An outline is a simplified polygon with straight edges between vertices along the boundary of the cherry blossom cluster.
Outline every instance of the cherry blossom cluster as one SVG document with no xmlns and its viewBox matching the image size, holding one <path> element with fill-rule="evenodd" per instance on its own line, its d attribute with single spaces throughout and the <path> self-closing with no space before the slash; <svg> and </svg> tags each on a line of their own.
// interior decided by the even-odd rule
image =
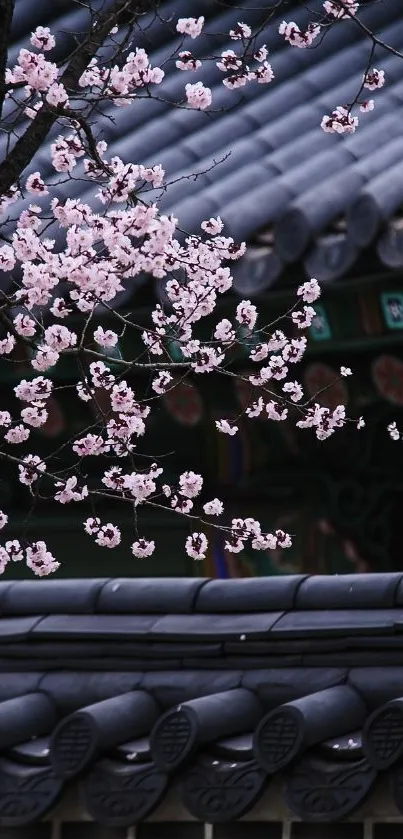
<svg viewBox="0 0 403 839">
<path fill-rule="evenodd" d="M 236 89 L 244 86 L 249 82 L 255 81 L 261 84 L 270 83 L 274 78 L 273 69 L 266 59 L 268 54 L 267 48 L 264 44 L 258 49 L 253 51 L 250 57 L 258 66 L 250 68 L 246 60 L 245 51 L 252 36 L 252 30 L 248 25 L 242 22 L 238 22 L 237 27 L 229 32 L 230 38 L 235 41 L 239 41 L 243 51 L 237 53 L 232 49 L 223 50 L 216 64 L 219 70 L 226 74 L 222 84 L 230 89 Z M 195 84 L 190 83 L 186 84 L 185 89 L 187 104 L 194 109 L 204 110 L 210 107 L 212 103 L 212 91 L 199 80 Z M 204 17 L 194 18 L 179 18 L 176 28 L 179 33 L 194 39 L 200 36 L 204 23 Z M 177 68 L 184 71 L 197 71 L 203 64 L 188 50 L 178 52 L 178 58 L 175 63 Z"/>
<path fill-rule="evenodd" d="M 312 325 L 321 288 L 315 278 L 298 286 L 295 304 L 285 318 L 284 329 L 260 323 L 258 308 L 248 299 L 240 300 L 226 318 L 214 318 L 218 300 L 232 288 L 231 265 L 245 254 L 245 246 L 226 235 L 220 217 L 203 220 L 199 234 L 179 235 L 175 217 L 162 214 L 149 191 L 166 188 L 164 168 L 126 161 L 108 153 L 107 142 L 94 138 L 92 143 L 74 115 L 74 92 L 64 88 L 61 69 L 44 55 L 55 47 L 55 38 L 47 27 L 37 27 L 31 38 L 32 50 L 21 49 L 15 67 L 6 73 L 9 90 L 22 87 L 24 113 L 33 119 L 40 108 L 56 109 L 64 127 L 53 134 L 50 151 L 53 173 L 49 179 L 38 170 L 30 173 L 1 197 L 0 208 L 5 215 L 20 197 L 25 202 L 10 236 L 0 245 L 0 272 L 18 277 L 7 297 L 8 313 L 0 339 L 0 354 L 12 364 L 22 343 L 28 351 L 32 371 L 14 387 L 18 407 L 0 411 L 0 456 L 13 462 L 20 482 L 34 498 L 50 497 L 59 504 L 82 504 L 85 532 L 101 547 L 113 549 L 122 544 L 122 532 L 116 524 L 88 514 L 87 504 L 93 512 L 97 498 L 124 501 L 136 514 L 131 553 L 138 559 L 153 556 L 155 541 L 140 534 L 137 514 L 145 507 L 167 510 L 186 519 L 190 527 L 184 550 L 197 561 L 205 558 L 208 548 L 206 529 L 217 528 L 225 535 L 225 550 L 237 554 L 247 546 L 259 551 L 289 548 L 292 537 L 280 529 L 268 534 L 254 518 L 228 518 L 221 498 L 206 498 L 203 477 L 189 469 L 168 480 L 162 464 L 151 459 L 147 463 L 136 454 L 140 438 L 145 438 L 159 398 L 187 377 L 215 373 L 227 377 L 234 348 L 246 345 L 251 371 L 240 376 L 250 389 L 250 399 L 236 420 L 225 416 L 215 421 L 216 433 L 237 435 L 241 421 L 259 418 L 274 422 L 291 422 L 325 440 L 348 422 L 343 404 L 331 411 L 306 395 L 298 379 L 298 366 L 305 356 L 307 337 L 302 333 Z M 77 361 L 77 380 L 72 389 L 74 397 L 97 407 L 97 419 L 69 442 L 74 467 L 53 471 L 51 457 L 43 459 L 35 452 L 35 433 L 47 424 L 54 390 L 52 370 L 66 354 Z M 131 104 L 140 90 L 163 83 L 164 70 L 151 66 L 146 50 L 137 48 L 107 67 L 95 56 L 79 80 L 79 96 L 123 106 Z M 240 21 L 228 34 L 233 46 L 213 58 L 227 88 L 241 88 L 248 82 L 269 83 L 274 77 L 266 45 L 256 46 L 251 27 Z M 163 280 L 166 302 L 155 304 L 148 324 L 135 324 L 113 309 L 115 297 L 140 274 Z M 10 539 L 0 550 L 0 574 L 9 562 L 24 561 L 38 577 L 54 572 L 59 565 L 43 541 L 24 544 Z M 279 31 L 292 46 L 309 47 L 321 32 L 320 24 L 310 24 L 303 33 L 295 23 L 282 22 Z M 96 195 L 91 204 L 80 199 L 62 198 L 60 185 L 78 172 Z M 358 122 L 348 108 L 339 107 L 321 122 L 325 131 L 353 132 Z M 184 85 L 187 106 L 206 111 L 213 103 L 211 90 L 198 80 Z M 116 357 L 122 333 L 133 328 L 142 342 L 142 354 L 135 359 Z M 179 18 L 175 29 L 184 38 L 197 39 L 203 31 L 204 18 Z M 358 2 L 324 2 L 325 13 L 337 20 L 357 12 Z M 186 48 L 175 53 L 177 69 L 196 72 L 203 63 Z M 122 328 L 118 330 L 93 322 L 100 303 L 111 308 Z M 384 85 L 384 72 L 375 68 L 366 72 L 362 86 L 372 91 Z M 86 477 L 87 458 L 102 458 L 101 476 L 95 487 Z M 140 394 L 132 385 L 131 373 L 139 367 L 149 374 L 149 388 Z M 85 316 L 84 332 L 71 329 L 68 318 L 77 311 Z M 209 339 L 201 340 L 198 325 L 209 316 L 214 320 Z M 180 378 L 169 352 L 173 340 L 181 351 Z M 0 513 L 0 529 L 7 525 L 7 513 Z M 349 367 L 341 367 L 340 377 L 352 375 Z M 96 400 L 101 392 L 105 400 L 100 408 Z M 58 235 L 53 239 L 48 231 L 57 227 Z"/>
<path fill-rule="evenodd" d="M 300 30 L 299 26 L 293 21 L 289 22 L 283 21 L 279 27 L 279 32 L 290 45 L 300 48 L 305 48 L 310 47 L 321 31 L 321 27 L 316 24 L 309 24 L 305 32 Z"/>
<path fill-rule="evenodd" d="M 323 7 L 325 11 L 329 16 L 338 20 L 346 18 L 347 19 L 351 16 L 356 16 L 360 4 L 355 0 L 325 0 Z"/>
<path fill-rule="evenodd" d="M 25 562 L 26 566 L 37 576 L 42 577 L 53 573 L 60 567 L 60 563 L 57 562 L 44 541 L 28 542 L 24 545 L 18 539 L 12 539 L 5 542 L 5 546 L 0 546 L 0 574 L 3 574 L 9 564 L 15 562 Z M 0 511 L 0 530 L 4 528 L 8 522 L 8 517 L 4 512 Z"/>
<path fill-rule="evenodd" d="M 31 46 L 43 51 L 38 53 L 22 48 L 18 56 L 17 63 L 12 69 L 7 69 L 5 81 L 9 87 L 24 85 L 24 97 L 29 103 L 25 110 L 26 115 L 33 119 L 45 101 L 50 107 L 69 106 L 69 98 L 63 83 L 59 80 L 62 72 L 55 63 L 46 58 L 42 52 L 52 50 L 56 44 L 55 38 L 47 27 L 39 26 L 31 35 Z M 147 53 L 144 49 L 137 48 L 128 54 L 122 66 L 100 66 L 98 57 L 93 57 L 79 80 L 79 86 L 94 95 L 98 94 L 112 101 L 114 105 L 121 107 L 132 104 L 138 89 L 160 84 L 165 76 L 164 71 L 159 67 L 151 67 Z"/>
</svg>

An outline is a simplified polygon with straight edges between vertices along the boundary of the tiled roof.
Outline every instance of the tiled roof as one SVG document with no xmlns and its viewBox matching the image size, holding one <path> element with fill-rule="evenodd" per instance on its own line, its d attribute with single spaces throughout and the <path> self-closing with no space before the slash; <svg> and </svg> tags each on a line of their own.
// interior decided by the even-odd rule
<svg viewBox="0 0 403 839">
<path fill-rule="evenodd" d="M 348 20 L 330 30 L 320 44 L 309 50 L 296 50 L 283 43 L 274 20 L 260 37 L 267 43 L 276 78 L 272 85 L 249 84 L 238 93 L 226 90 L 214 62 L 206 61 L 196 77 L 213 88 L 215 108 L 211 114 L 169 107 L 169 101 L 180 101 L 187 81 L 195 81 L 196 74 L 178 72 L 169 59 L 177 43 L 174 26 L 145 15 L 139 42 L 148 48 L 153 64 L 163 64 L 167 76 L 158 90 L 158 101 L 138 101 L 134 107 L 114 110 L 114 121 L 104 121 L 103 132 L 110 145 L 109 151 L 129 160 L 163 164 L 169 181 L 174 182 L 162 198 L 161 207 L 175 214 L 184 228 L 195 231 L 203 218 L 219 214 L 225 220 L 228 232 L 237 239 L 261 240 L 235 269 L 235 287 L 241 293 L 253 293 L 276 283 L 287 265 L 301 259 L 308 273 L 325 281 L 342 275 L 351 268 L 364 248 L 375 245 L 380 259 L 387 267 L 403 266 L 403 242 L 399 215 L 403 197 L 401 110 L 403 95 L 401 59 L 389 53 L 375 53 L 374 63 L 386 71 L 387 85 L 376 96 L 376 110 L 361 117 L 361 128 L 349 138 L 325 134 L 319 128 L 321 116 L 337 105 L 354 99 L 368 55 L 369 43 L 355 24 Z M 198 0 L 191 13 L 207 15 L 202 37 L 184 44 L 198 57 L 233 46 L 225 34 L 238 19 L 240 11 Z M 362 20 L 392 47 L 403 49 L 403 23 L 400 0 L 388 0 L 363 7 Z M 86 14 L 81 8 L 71 11 L 71 3 L 49 3 L 39 5 L 55 32 L 79 30 Z M 37 18 L 36 4 L 22 0 L 17 4 L 15 41 L 9 56 L 13 60 Z M 267 17 L 268 0 L 246 0 L 242 5 L 243 19 L 257 29 Z M 170 0 L 162 5 L 162 18 L 174 20 L 189 9 L 185 0 Z M 288 15 L 303 27 L 309 16 L 304 4 L 291 5 Z M 44 147 L 33 163 L 47 173 L 49 153 Z M 81 182 L 63 185 L 63 196 L 81 193 Z M 62 50 L 68 41 L 65 34 L 59 43 Z M 197 181 L 185 177 L 200 171 Z"/>
<path fill-rule="evenodd" d="M 88 812 L 95 820 L 112 825 L 131 825 L 151 814 L 173 785 L 180 784 L 183 804 L 191 816 L 206 822 L 234 821 L 250 811 L 277 773 L 283 773 L 287 806 L 305 821 L 335 821 L 353 812 L 370 792 L 380 771 L 399 772 L 403 750 L 403 573 L 309 577 L 303 575 L 235 580 L 175 579 L 104 579 L 9 582 L 0 583 L 0 825 L 30 824 L 51 810 L 71 779 L 78 779 Z M 398 809 L 401 783 L 395 782 Z"/>
</svg>

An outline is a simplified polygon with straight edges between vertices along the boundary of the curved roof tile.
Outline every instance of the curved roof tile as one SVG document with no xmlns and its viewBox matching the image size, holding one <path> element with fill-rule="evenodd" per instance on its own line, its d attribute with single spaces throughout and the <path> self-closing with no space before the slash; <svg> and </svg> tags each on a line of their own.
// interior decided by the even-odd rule
<svg viewBox="0 0 403 839">
<path fill-rule="evenodd" d="M 151 815 L 182 772 L 182 801 L 190 816 L 209 822 L 234 821 L 249 812 L 280 770 L 284 773 L 286 801 L 294 814 L 308 821 L 334 821 L 353 813 L 371 790 L 380 771 L 398 772 L 403 746 L 403 572 L 398 573 L 319 576 L 299 575 L 240 580 L 176 579 L 119 579 L 0 582 L 0 821 L 13 789 L 12 826 L 33 824 L 49 812 L 70 778 L 78 778 L 89 814 L 101 823 L 130 825 Z M 317 814 L 318 791 L 329 784 L 339 791 L 326 797 L 326 810 Z M 224 791 L 214 807 L 207 790 L 218 786 Z M 116 794 L 128 803 L 116 810 Z"/>
</svg>

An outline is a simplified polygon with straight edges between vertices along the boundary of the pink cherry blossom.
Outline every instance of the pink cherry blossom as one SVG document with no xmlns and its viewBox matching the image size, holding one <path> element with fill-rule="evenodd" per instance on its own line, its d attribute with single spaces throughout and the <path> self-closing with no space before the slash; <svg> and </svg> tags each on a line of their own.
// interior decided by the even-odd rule
<svg viewBox="0 0 403 839">
<path fill-rule="evenodd" d="M 33 402 L 46 400 L 51 395 L 53 386 L 52 381 L 41 376 L 30 380 L 23 379 L 14 389 L 14 392 L 18 399 L 27 402 Z"/>
<path fill-rule="evenodd" d="M 7 524 L 8 522 L 8 518 L 7 514 L 2 511 L 0 511 L 0 530 L 4 528 Z"/>
<path fill-rule="evenodd" d="M 348 18 L 350 15 L 354 17 L 358 10 L 360 4 L 355 0 L 342 0 L 342 4 L 336 0 L 325 0 L 323 6 L 328 15 L 337 19 Z"/>
<path fill-rule="evenodd" d="M 184 498 L 177 495 L 173 495 L 170 500 L 171 508 L 185 515 L 189 513 L 193 508 L 193 501 L 187 498 Z"/>
<path fill-rule="evenodd" d="M 299 329 L 304 329 L 311 326 L 313 320 L 316 314 L 315 309 L 309 306 L 304 306 L 302 311 L 293 311 L 291 317 L 292 319 Z"/>
<path fill-rule="evenodd" d="M 320 33 L 321 29 L 320 25 L 310 24 L 305 32 L 301 31 L 298 25 L 294 21 L 288 22 L 283 21 L 279 27 L 279 32 L 290 45 L 300 48 L 306 48 L 310 46 Z"/>
<path fill-rule="evenodd" d="M 201 67 L 202 65 L 201 61 L 197 59 L 193 56 L 191 52 L 187 51 L 180 51 L 179 54 L 179 59 L 175 61 L 176 66 L 179 70 L 188 71 L 195 71 Z"/>
<path fill-rule="evenodd" d="M 277 422 L 281 422 L 286 420 L 288 416 L 288 409 L 281 406 L 275 400 L 271 400 L 265 406 L 267 417 L 271 420 Z"/>
<path fill-rule="evenodd" d="M 187 555 L 196 560 L 201 560 L 205 559 L 206 554 L 208 546 L 208 542 L 206 537 L 204 533 L 195 532 L 188 536 L 185 543 L 185 548 Z"/>
<path fill-rule="evenodd" d="M 201 223 L 201 228 L 207 233 L 212 236 L 218 235 L 222 232 L 224 225 L 220 217 L 207 219 Z"/>
<path fill-rule="evenodd" d="M 210 106 L 212 102 L 212 94 L 210 88 L 204 86 L 202 82 L 200 81 L 193 84 L 189 83 L 185 85 L 185 91 L 188 105 L 193 108 L 201 110 L 204 110 Z"/>
<path fill-rule="evenodd" d="M 43 473 L 46 469 L 46 464 L 36 455 L 28 454 L 23 459 L 23 463 L 19 465 L 19 479 L 21 483 L 29 486 L 37 480 L 41 473 Z"/>
<path fill-rule="evenodd" d="M 367 72 L 364 78 L 364 87 L 372 91 L 383 87 L 385 83 L 385 72 L 376 68 L 371 68 L 373 69 Z"/>
<path fill-rule="evenodd" d="M 235 331 L 231 323 L 228 319 L 224 319 L 218 323 L 214 331 L 214 338 L 219 341 L 223 343 L 230 343 L 234 342 L 235 338 Z"/>
<path fill-rule="evenodd" d="M 198 37 L 201 33 L 204 23 L 204 17 L 200 16 L 199 18 L 195 18 L 191 17 L 187 18 L 180 18 L 177 23 L 176 28 L 177 32 L 181 34 L 187 35 L 194 39 Z"/>
<path fill-rule="evenodd" d="M 215 64 L 222 72 L 226 72 L 232 70 L 237 70 L 242 66 L 242 62 L 233 50 L 226 50 L 221 53 L 221 57 L 220 61 Z"/>
<path fill-rule="evenodd" d="M 296 381 L 292 382 L 288 382 L 283 385 L 283 389 L 284 393 L 289 394 L 291 401 L 297 403 L 302 399 L 303 395 L 303 390 L 300 384 Z"/>
<path fill-rule="evenodd" d="M 84 528 L 86 532 L 90 535 L 95 535 L 99 530 L 101 526 L 101 520 L 96 517 L 88 517 L 84 523 Z"/>
<path fill-rule="evenodd" d="M 38 195 L 45 195 L 49 193 L 49 191 L 39 172 L 36 172 L 28 176 L 25 186 L 27 192 Z"/>
<path fill-rule="evenodd" d="M 321 291 L 320 287 L 316 279 L 312 279 L 307 281 L 297 288 L 297 296 L 301 296 L 303 301 L 309 304 L 314 302 L 320 297 Z"/>
<path fill-rule="evenodd" d="M 97 532 L 95 542 L 102 547 L 113 548 L 120 544 L 121 538 L 121 534 L 119 528 L 111 523 L 107 523 L 106 525 L 101 526 Z"/>
<path fill-rule="evenodd" d="M 53 83 L 49 88 L 46 95 L 46 101 L 51 105 L 56 107 L 60 105 L 64 105 L 68 104 L 68 96 L 63 84 L 59 83 Z"/>
<path fill-rule="evenodd" d="M 208 515 L 218 516 L 222 514 L 224 510 L 223 504 L 218 498 L 214 498 L 214 499 L 204 504 L 203 507 L 204 512 Z"/>
<path fill-rule="evenodd" d="M 232 40 L 238 40 L 247 39 L 251 37 L 252 31 L 250 27 L 246 24 L 242 22 L 238 22 L 236 27 L 234 29 L 230 30 L 229 35 Z"/>
<path fill-rule="evenodd" d="M 162 394 L 168 389 L 170 384 L 173 380 L 173 376 L 167 371 L 160 371 L 157 375 L 153 380 L 151 385 L 153 390 L 158 394 Z"/>
<path fill-rule="evenodd" d="M 81 490 L 77 490 L 77 476 L 71 476 L 64 482 L 56 482 L 56 487 L 60 487 L 62 488 L 55 493 L 55 500 L 62 504 L 84 500 L 88 495 L 88 490 L 87 486 L 83 486 Z"/>
<path fill-rule="evenodd" d="M 154 553 L 155 547 L 155 542 L 152 540 L 148 540 L 141 538 L 134 542 L 131 547 L 132 552 L 135 557 L 140 559 L 145 558 L 150 556 Z"/>
<path fill-rule="evenodd" d="M 11 333 L 7 333 L 6 338 L 0 340 L 0 355 L 9 355 L 14 348 L 16 342 L 14 337 Z"/>
<path fill-rule="evenodd" d="M 352 115 L 348 108 L 339 105 L 332 113 L 331 115 L 324 115 L 321 122 L 321 127 L 325 132 L 342 134 L 346 133 L 349 134 L 354 133 L 359 123 L 358 118 Z"/>
<path fill-rule="evenodd" d="M 19 540 L 15 539 L 6 541 L 5 546 L 5 550 L 6 550 L 10 560 L 16 562 L 22 561 L 24 557 L 24 551 Z"/>
<path fill-rule="evenodd" d="M 23 443 L 29 438 L 30 434 L 30 430 L 22 424 L 19 424 L 9 429 L 5 435 L 4 439 L 9 443 L 13 445 L 17 445 Z"/>
<path fill-rule="evenodd" d="M 227 420 L 223 419 L 215 422 L 215 427 L 216 425 L 217 430 L 228 435 L 233 436 L 237 433 L 238 429 L 237 425 L 231 425 Z"/>
<path fill-rule="evenodd" d="M 45 541 L 36 541 L 26 548 L 26 561 L 27 567 L 31 569 L 37 576 L 46 576 L 55 572 L 60 567 L 60 563 L 56 561 L 52 554 L 48 550 Z"/>
<path fill-rule="evenodd" d="M 105 453 L 109 450 L 109 445 L 103 440 L 102 436 L 89 433 L 89 434 L 73 443 L 72 448 L 74 452 L 82 457 L 91 456 L 98 456 Z"/>
<path fill-rule="evenodd" d="M 6 244 L 0 247 L 0 270 L 4 272 L 6 271 L 10 271 L 14 268 L 16 261 L 15 255 L 14 251 L 12 247 Z"/>
<path fill-rule="evenodd" d="M 54 36 L 51 33 L 49 28 L 47 27 L 38 26 L 32 34 L 30 40 L 32 45 L 39 49 L 43 51 L 48 51 L 54 48 L 56 43 Z"/>
<path fill-rule="evenodd" d="M 32 366 L 38 371 L 43 372 L 54 366 L 56 364 L 60 357 L 58 352 L 50 347 L 45 345 L 41 345 L 38 349 L 37 353 L 31 361 Z"/>
<path fill-rule="evenodd" d="M 35 335 L 36 329 L 36 324 L 34 320 L 30 317 L 21 313 L 16 315 L 13 322 L 14 327 L 18 334 L 24 337 L 31 337 Z"/>
<path fill-rule="evenodd" d="M 116 346 L 118 342 L 118 337 L 117 333 L 110 329 L 104 330 L 102 326 L 98 326 L 94 333 L 94 338 L 97 343 L 104 348 L 108 348 Z"/>
<path fill-rule="evenodd" d="M 375 106 L 374 100 L 372 99 L 371 99 L 361 102 L 359 108 L 360 112 L 365 113 L 369 112 L 373 110 Z"/>
<path fill-rule="evenodd" d="M 21 410 L 21 418 L 27 425 L 32 427 L 37 428 L 45 424 L 48 417 L 48 413 L 43 403 L 33 403 L 25 408 Z"/>
<path fill-rule="evenodd" d="M 257 310 L 256 306 L 252 304 L 249 300 L 242 300 L 238 305 L 236 311 L 236 318 L 239 323 L 244 326 L 250 329 L 253 329 L 256 323 L 257 317 Z"/>
<path fill-rule="evenodd" d="M 188 498 L 193 498 L 200 494 L 202 488 L 203 482 L 202 476 L 192 471 L 186 471 L 180 475 L 179 482 L 180 493 Z"/>
</svg>

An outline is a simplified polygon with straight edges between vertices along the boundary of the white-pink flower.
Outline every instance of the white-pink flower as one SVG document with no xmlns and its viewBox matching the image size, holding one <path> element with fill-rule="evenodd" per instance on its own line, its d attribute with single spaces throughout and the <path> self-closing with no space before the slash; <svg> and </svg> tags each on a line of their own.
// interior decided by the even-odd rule
<svg viewBox="0 0 403 839">
<path fill-rule="evenodd" d="M 204 220 L 201 224 L 201 228 L 210 235 L 214 236 L 219 234 L 222 232 L 224 225 L 220 217 L 219 216 L 215 218 L 213 217 L 207 220 Z"/>
<path fill-rule="evenodd" d="M 63 84 L 59 83 L 53 83 L 50 87 L 46 95 L 46 99 L 49 104 L 56 107 L 62 104 L 64 105 L 68 103 L 68 96 L 65 88 Z"/>
<path fill-rule="evenodd" d="M 158 394 L 162 394 L 166 391 L 173 379 L 172 375 L 167 371 L 160 371 L 157 375 L 152 382 L 152 389 Z"/>
<path fill-rule="evenodd" d="M 332 113 L 331 115 L 324 115 L 321 122 L 321 127 L 324 131 L 329 133 L 348 134 L 354 133 L 359 123 L 358 118 L 354 116 L 349 109 L 343 106 L 338 106 Z"/>
<path fill-rule="evenodd" d="M 324 10 L 332 17 L 338 19 L 349 18 L 351 14 L 353 16 L 357 13 L 359 6 L 359 2 L 356 0 L 342 0 L 341 3 L 336 0 L 326 0 L 323 4 Z"/>
<path fill-rule="evenodd" d="M 98 545 L 109 548 L 113 548 L 120 544 L 121 538 L 121 534 L 119 528 L 111 523 L 107 523 L 106 525 L 101 526 L 97 532 L 96 538 L 95 540 Z"/>
<path fill-rule="evenodd" d="M 236 311 L 236 320 L 242 325 L 249 329 L 253 329 L 256 323 L 257 317 L 257 311 L 256 306 L 252 304 L 250 300 L 242 300 L 238 305 Z"/>
<path fill-rule="evenodd" d="M 297 290 L 297 295 L 302 297 L 302 299 L 304 302 L 309 304 L 314 302 L 320 297 L 321 291 L 318 281 L 315 279 L 311 279 L 303 283 Z"/>
<path fill-rule="evenodd" d="M 100 518 L 96 517 L 88 517 L 84 523 L 84 529 L 88 535 L 94 536 L 99 530 L 101 526 L 101 522 Z"/>
<path fill-rule="evenodd" d="M 94 338 L 97 343 L 101 346 L 105 348 L 114 347 L 118 342 L 118 337 L 117 333 L 112 330 L 108 329 L 104 330 L 102 326 L 98 326 L 94 332 Z"/>
<path fill-rule="evenodd" d="M 15 562 L 22 561 L 24 557 L 24 552 L 21 543 L 16 539 L 12 540 L 8 540 L 5 544 L 5 548 L 9 557 L 9 559 Z"/>
<path fill-rule="evenodd" d="M 208 542 L 206 537 L 204 533 L 194 532 L 187 538 L 185 544 L 185 548 L 187 555 L 196 560 L 200 560 L 205 559 L 206 553 L 208 546 Z"/>
<path fill-rule="evenodd" d="M 150 556 L 154 553 L 155 547 L 155 542 L 152 540 L 147 540 L 143 538 L 140 538 L 133 543 L 131 547 L 132 552 L 135 557 L 140 559 L 145 558 Z"/>
<path fill-rule="evenodd" d="M 40 376 L 28 381 L 24 379 L 14 388 L 14 392 L 18 399 L 27 402 L 33 402 L 45 400 L 51 395 L 53 385 L 52 381 L 42 376 Z"/>
<path fill-rule="evenodd" d="M 11 353 L 14 348 L 16 342 L 15 338 L 12 334 L 8 333 L 6 337 L 0 341 L 0 355 L 7 355 Z"/>
<path fill-rule="evenodd" d="M 387 430 L 391 439 L 395 441 L 397 441 L 400 439 L 401 435 L 397 427 L 397 426 L 396 422 L 392 422 L 387 426 Z"/>
<path fill-rule="evenodd" d="M 217 498 L 215 498 L 208 502 L 203 505 L 203 509 L 206 514 L 209 515 L 219 516 L 223 513 L 224 509 L 223 503 Z"/>
<path fill-rule="evenodd" d="M 385 72 L 374 67 L 374 68 L 366 73 L 364 80 L 364 87 L 372 91 L 383 87 L 385 83 Z"/>
<path fill-rule="evenodd" d="M 35 335 L 36 329 L 36 323 L 32 318 L 25 314 L 20 313 L 16 315 L 13 321 L 14 327 L 18 334 L 24 337 L 31 337 Z"/>
<path fill-rule="evenodd" d="M 50 551 L 48 551 L 45 541 L 36 541 L 26 548 L 26 564 L 38 577 L 46 576 L 56 571 L 60 567 L 60 563 L 56 561 Z"/>
<path fill-rule="evenodd" d="M 233 437 L 237 432 L 239 428 L 235 425 L 231 425 L 227 420 L 223 419 L 221 420 L 215 421 L 216 429 L 222 433 L 225 433 Z"/>
<path fill-rule="evenodd" d="M 203 478 L 198 474 L 192 471 L 186 471 L 180 475 L 179 481 L 180 493 L 184 496 L 188 498 L 193 498 L 197 496 L 201 491 L 203 483 Z"/>
<path fill-rule="evenodd" d="M 283 391 L 290 395 L 290 400 L 296 403 L 302 399 L 303 395 L 303 390 L 300 384 L 296 381 L 292 382 L 288 382 L 283 385 Z"/>
<path fill-rule="evenodd" d="M 197 59 L 193 56 L 191 52 L 187 51 L 183 51 L 179 53 L 179 59 L 175 61 L 176 66 L 179 70 L 186 71 L 195 71 L 201 67 L 201 61 Z"/>
<path fill-rule="evenodd" d="M 31 365 L 38 371 L 43 372 L 47 370 L 55 365 L 59 359 L 59 353 L 55 350 L 45 345 L 41 345 L 38 349 L 37 353 L 31 361 Z"/>
<path fill-rule="evenodd" d="M 28 425 L 37 428 L 45 424 L 48 417 L 48 413 L 43 403 L 33 403 L 21 410 L 21 417 L 24 422 Z"/>
<path fill-rule="evenodd" d="M 301 31 L 298 25 L 294 21 L 289 22 L 283 21 L 279 27 L 279 32 L 290 45 L 300 48 L 306 48 L 310 46 L 321 31 L 321 25 L 309 24 L 305 32 Z"/>
<path fill-rule="evenodd" d="M 8 520 L 8 516 L 2 511 L 0 511 L 0 530 L 4 528 L 7 524 Z"/>
<path fill-rule="evenodd" d="M 242 22 L 238 22 L 236 27 L 230 30 L 229 35 L 232 40 L 238 40 L 247 39 L 251 37 L 252 31 L 250 27 L 246 24 Z"/>
<path fill-rule="evenodd" d="M 19 424 L 9 429 L 5 435 L 5 440 L 9 443 L 15 445 L 20 444 L 24 442 L 29 438 L 30 434 L 30 430 L 22 424 Z"/>
<path fill-rule="evenodd" d="M 21 483 L 30 486 L 46 469 L 46 464 L 36 455 L 28 454 L 23 459 L 23 463 L 19 465 L 19 479 Z"/>
<path fill-rule="evenodd" d="M 55 493 L 55 500 L 62 504 L 84 500 L 88 495 L 88 490 L 87 486 L 83 486 L 81 490 L 77 490 L 77 476 L 70 476 L 66 481 L 56 482 L 56 487 L 60 487 L 62 488 Z"/>
<path fill-rule="evenodd" d="M 176 27 L 177 32 L 181 34 L 190 36 L 193 39 L 197 38 L 201 33 L 204 23 L 204 18 L 205 17 L 201 16 L 197 18 L 190 17 L 178 19 Z"/>
<path fill-rule="evenodd" d="M 77 335 L 73 332 L 63 325 L 55 324 L 45 329 L 44 336 L 46 346 L 59 352 L 77 344 Z"/>
<path fill-rule="evenodd" d="M 10 271 L 15 267 L 16 259 L 14 249 L 9 245 L 7 244 L 0 247 L 0 270 L 4 272 Z"/>
<path fill-rule="evenodd" d="M 38 26 L 32 34 L 30 40 L 32 45 L 39 49 L 43 51 L 48 51 L 54 48 L 56 43 L 54 36 L 51 33 L 49 27 Z"/>
<path fill-rule="evenodd" d="M 375 104 L 373 99 L 369 99 L 369 100 L 362 101 L 359 106 L 359 108 L 360 112 L 365 113 L 369 112 L 373 110 L 374 110 Z"/>
<path fill-rule="evenodd" d="M 49 191 L 39 172 L 34 172 L 33 174 L 29 175 L 26 181 L 25 187 L 27 191 L 32 194 L 40 195 L 44 195 L 49 193 Z"/>
<path fill-rule="evenodd" d="M 210 88 L 204 86 L 202 82 L 200 81 L 193 84 L 189 83 L 185 85 L 185 91 L 188 105 L 193 108 L 201 110 L 207 109 L 212 104 L 212 94 Z"/>
</svg>

